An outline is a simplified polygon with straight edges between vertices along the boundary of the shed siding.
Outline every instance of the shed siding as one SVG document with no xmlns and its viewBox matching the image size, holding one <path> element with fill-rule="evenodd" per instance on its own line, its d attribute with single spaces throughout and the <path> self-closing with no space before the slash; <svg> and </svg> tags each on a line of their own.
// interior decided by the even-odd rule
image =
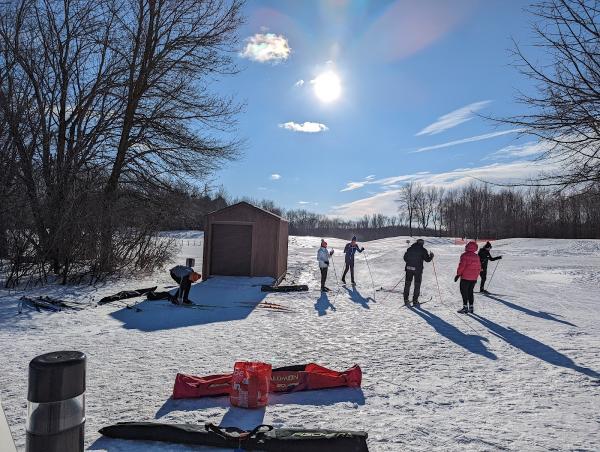
<svg viewBox="0 0 600 452">
<path fill-rule="evenodd" d="M 207 215 L 205 223 L 203 266 L 204 277 L 221 274 L 227 269 L 226 261 L 230 255 L 234 266 L 240 267 L 233 248 L 241 245 L 236 245 L 236 240 L 250 240 L 247 235 L 240 235 L 243 228 L 233 226 L 245 224 L 252 226 L 251 243 L 251 273 L 247 276 L 268 276 L 278 279 L 287 272 L 287 257 L 288 225 L 286 221 L 278 217 L 246 203 L 241 203 Z M 219 229 L 219 236 L 216 242 L 213 237 L 216 225 L 233 225 Z M 226 229 L 233 233 L 230 244 L 227 239 Z M 214 266 L 211 261 L 216 255 L 218 260 Z"/>
</svg>

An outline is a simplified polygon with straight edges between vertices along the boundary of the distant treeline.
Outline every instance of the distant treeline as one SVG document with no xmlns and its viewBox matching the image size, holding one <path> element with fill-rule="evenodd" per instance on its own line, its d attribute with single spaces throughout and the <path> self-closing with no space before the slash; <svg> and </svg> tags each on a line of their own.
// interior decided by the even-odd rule
<svg viewBox="0 0 600 452">
<path fill-rule="evenodd" d="M 230 198 L 222 188 L 211 196 L 210 192 L 186 194 L 180 191 L 177 205 L 183 208 L 180 216 L 173 212 L 162 219 L 164 229 L 194 229 L 203 227 L 203 216 L 210 211 L 244 200 L 283 217 L 289 221 L 289 230 L 291 235 L 307 235 L 348 239 L 354 234 L 361 240 L 370 240 L 401 235 L 443 236 L 496 239 L 514 237 L 551 238 L 600 238 L 600 186 L 593 187 L 582 193 L 570 195 L 545 188 L 516 189 L 512 188 L 494 188 L 485 184 L 474 184 L 459 189 L 445 190 L 435 187 L 425 187 L 417 183 L 409 183 L 400 190 L 397 201 L 398 215 L 388 216 L 380 214 L 366 215 L 356 220 L 345 220 L 300 209 L 286 210 L 278 206 L 272 201 L 247 198 Z"/>
</svg>

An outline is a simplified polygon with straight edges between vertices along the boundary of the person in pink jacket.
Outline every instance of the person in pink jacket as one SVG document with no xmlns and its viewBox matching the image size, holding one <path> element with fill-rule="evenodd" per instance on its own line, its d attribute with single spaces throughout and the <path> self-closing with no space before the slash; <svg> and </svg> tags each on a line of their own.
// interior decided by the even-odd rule
<svg viewBox="0 0 600 452">
<path fill-rule="evenodd" d="M 474 289 L 476 283 L 481 270 L 481 265 L 479 257 L 476 253 L 478 246 L 475 241 L 470 241 L 465 248 L 465 252 L 461 255 L 456 275 L 454 279 L 455 283 L 460 277 L 460 290 L 463 301 L 463 308 L 457 312 L 461 313 L 473 313 Z"/>
</svg>

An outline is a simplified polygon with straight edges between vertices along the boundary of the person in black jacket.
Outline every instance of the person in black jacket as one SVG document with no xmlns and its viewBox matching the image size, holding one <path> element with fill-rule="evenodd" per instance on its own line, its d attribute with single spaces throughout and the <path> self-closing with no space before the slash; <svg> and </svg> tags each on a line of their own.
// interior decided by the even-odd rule
<svg viewBox="0 0 600 452">
<path fill-rule="evenodd" d="M 424 239 L 418 239 L 414 244 L 409 247 L 404 255 L 404 260 L 406 263 L 405 269 L 406 273 L 404 291 L 403 295 L 405 304 L 410 305 L 409 301 L 410 287 L 414 278 L 413 306 L 418 306 L 419 304 L 418 300 L 420 293 L 420 287 L 422 279 L 423 268 L 424 268 L 423 262 L 429 262 L 433 259 L 434 255 L 432 252 L 428 252 L 424 247 Z"/>
<path fill-rule="evenodd" d="M 490 293 L 484 289 L 485 282 L 487 278 L 487 271 L 488 261 L 493 261 L 497 260 L 502 259 L 502 256 L 492 257 L 489 250 L 493 247 L 489 241 L 479 250 L 478 255 L 481 263 L 481 267 L 480 278 L 481 278 L 480 291 L 482 293 Z"/>
</svg>

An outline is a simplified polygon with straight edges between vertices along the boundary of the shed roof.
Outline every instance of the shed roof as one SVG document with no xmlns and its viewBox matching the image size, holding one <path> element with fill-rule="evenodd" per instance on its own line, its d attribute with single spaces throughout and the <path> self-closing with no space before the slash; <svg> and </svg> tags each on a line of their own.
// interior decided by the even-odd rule
<svg viewBox="0 0 600 452">
<path fill-rule="evenodd" d="M 239 206 L 244 205 L 275 218 L 280 221 L 288 222 L 285 219 L 275 214 L 264 209 L 258 207 L 245 201 L 242 201 L 212 212 L 208 213 L 208 215 L 213 215 Z"/>
</svg>

